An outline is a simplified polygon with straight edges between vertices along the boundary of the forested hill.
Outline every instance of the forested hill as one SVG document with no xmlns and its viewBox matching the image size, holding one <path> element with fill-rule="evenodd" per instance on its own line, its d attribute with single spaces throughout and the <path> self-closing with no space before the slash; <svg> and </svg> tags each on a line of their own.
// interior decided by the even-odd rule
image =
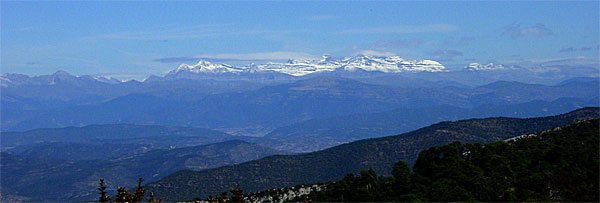
<svg viewBox="0 0 600 203">
<path fill-rule="evenodd" d="M 359 171 L 358 175 L 349 174 L 342 179 L 334 182 L 297 186 L 293 188 L 276 188 L 244 195 L 246 200 L 256 202 L 268 200 L 299 201 L 310 200 L 318 202 L 523 202 L 527 201 L 544 202 L 599 202 L 599 136 L 600 119 L 592 119 L 578 122 L 513 139 L 483 145 L 454 142 L 450 144 L 425 150 L 420 153 L 412 172 L 404 162 L 397 162 L 391 171 L 392 176 L 383 177 L 370 170 Z"/>
<path fill-rule="evenodd" d="M 584 108 L 557 116 L 524 119 L 510 118 L 496 118 L 474 119 L 451 122 L 443 122 L 400 135 L 357 141 L 320 151 L 301 155 L 279 155 L 235 165 L 201 171 L 179 171 L 160 180 L 146 185 L 147 190 L 153 192 L 164 200 L 188 200 L 198 197 L 204 198 L 221 192 L 238 183 L 248 192 L 263 190 L 270 188 L 291 186 L 303 183 L 312 183 L 339 180 L 347 174 L 370 168 L 379 174 L 389 175 L 393 165 L 399 161 L 403 161 L 412 166 L 416 159 L 419 152 L 426 149 L 447 144 L 453 141 L 459 141 L 469 143 L 487 143 L 498 141 L 528 133 L 536 132 L 561 126 L 575 121 L 600 117 L 600 108 Z"/>
</svg>

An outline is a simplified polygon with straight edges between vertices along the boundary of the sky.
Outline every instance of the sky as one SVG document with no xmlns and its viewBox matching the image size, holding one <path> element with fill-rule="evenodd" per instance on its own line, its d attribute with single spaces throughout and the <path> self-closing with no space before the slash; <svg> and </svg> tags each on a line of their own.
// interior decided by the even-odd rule
<svg viewBox="0 0 600 203">
<path fill-rule="evenodd" d="M 406 59 L 424 59 L 435 60 L 445 65 L 460 67 L 470 63 L 533 64 L 544 62 L 566 60 L 598 63 L 600 43 L 599 24 L 599 1 L 537 2 L 350 2 L 19 2 L 1 1 L 1 25 L 0 29 L 1 73 L 19 73 L 31 75 L 50 74 L 60 69 L 76 75 L 103 75 L 126 79 L 142 79 L 152 74 L 163 75 L 182 63 L 193 64 L 200 59 L 241 66 L 254 62 L 279 61 L 290 59 L 311 59 L 326 54 L 336 57 L 345 57 L 359 54 L 374 55 L 396 55 Z"/>
</svg>

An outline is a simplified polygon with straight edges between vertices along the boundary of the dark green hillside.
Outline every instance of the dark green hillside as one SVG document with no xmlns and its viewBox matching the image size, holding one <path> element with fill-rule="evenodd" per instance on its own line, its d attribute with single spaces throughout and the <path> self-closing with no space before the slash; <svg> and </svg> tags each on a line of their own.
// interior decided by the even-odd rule
<svg viewBox="0 0 600 203">
<path fill-rule="evenodd" d="M 341 180 L 328 184 L 323 191 L 311 193 L 308 198 L 320 202 L 368 202 L 381 201 L 388 202 L 397 201 L 410 202 L 414 201 L 437 202 L 522 202 L 526 201 L 545 202 L 599 202 L 599 136 L 600 119 L 582 121 L 507 142 L 497 142 L 485 145 L 454 142 L 450 144 L 426 150 L 421 152 L 411 172 L 405 163 L 397 162 L 392 170 L 392 177 L 380 177 L 372 171 L 361 171 L 359 176 L 348 175 Z M 307 196 L 291 200 L 303 201 Z"/>
<path fill-rule="evenodd" d="M 443 122 L 411 132 L 395 136 L 357 141 L 320 151 L 301 155 L 280 155 L 267 157 L 262 159 L 241 164 L 201 171 L 179 171 L 160 180 L 146 185 L 147 189 L 153 191 L 159 196 L 167 200 L 186 200 L 220 193 L 236 183 L 240 183 L 246 193 L 270 188 L 292 186 L 296 184 L 322 182 L 341 179 L 344 175 L 365 169 L 372 168 L 379 174 L 389 175 L 393 164 L 399 161 L 404 161 L 412 165 L 420 151 L 431 147 L 440 146 L 455 141 L 459 141 L 471 143 L 487 143 L 501 140 L 531 132 L 535 132 L 560 126 L 579 120 L 600 117 L 599 108 L 585 108 L 565 114 L 556 116 L 526 119 L 504 118 L 473 119 L 453 122 Z"/>
<path fill-rule="evenodd" d="M 2 191 L 3 195 L 17 195 L 29 197 L 38 201 L 90 201 L 96 198 L 96 189 L 99 178 L 104 178 L 108 187 L 114 189 L 118 186 L 130 186 L 135 184 L 138 176 L 148 181 L 153 181 L 179 170 L 187 169 L 198 170 L 211 168 L 248 161 L 279 153 L 278 151 L 255 144 L 234 140 L 220 143 L 167 150 L 154 150 L 134 156 L 114 158 L 107 160 L 86 160 L 74 161 L 40 157 L 24 157 L 6 153 L 1 154 L 0 167 Z"/>
</svg>

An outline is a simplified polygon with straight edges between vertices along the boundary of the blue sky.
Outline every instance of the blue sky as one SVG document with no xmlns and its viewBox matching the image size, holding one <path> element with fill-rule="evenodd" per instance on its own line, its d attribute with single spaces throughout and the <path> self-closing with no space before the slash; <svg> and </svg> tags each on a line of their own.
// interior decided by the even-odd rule
<svg viewBox="0 0 600 203">
<path fill-rule="evenodd" d="M 571 59 L 598 62 L 599 46 L 599 5 L 598 1 L 578 2 L 289 2 L 11 2 L 1 1 L 1 73 L 13 72 L 32 75 L 49 74 L 61 69 L 74 74 L 111 75 L 120 78 L 143 78 L 151 74 L 161 75 L 183 63 L 193 63 L 200 58 L 237 65 L 253 62 L 283 60 L 290 58 L 313 58 L 327 53 L 337 58 L 361 53 L 377 55 L 397 55 L 407 59 L 432 59 L 446 65 L 459 67 L 472 62 L 486 63 L 529 64 L 555 60 Z"/>
</svg>

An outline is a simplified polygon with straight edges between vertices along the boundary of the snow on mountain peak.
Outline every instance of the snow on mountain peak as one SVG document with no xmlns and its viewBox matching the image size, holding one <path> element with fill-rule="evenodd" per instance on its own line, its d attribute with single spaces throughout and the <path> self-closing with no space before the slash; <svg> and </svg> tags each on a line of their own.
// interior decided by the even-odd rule
<svg viewBox="0 0 600 203">
<path fill-rule="evenodd" d="M 217 74 L 228 73 L 236 73 L 247 72 L 251 73 L 262 72 L 277 72 L 295 76 L 302 76 L 313 73 L 329 71 L 330 72 L 340 70 L 353 72 L 358 70 L 369 71 L 377 71 L 387 73 L 410 72 L 418 72 L 422 71 L 431 72 L 435 72 L 446 71 L 444 66 L 436 61 L 428 60 L 405 60 L 398 56 L 389 56 L 385 57 L 365 55 L 359 55 L 352 57 L 347 57 L 340 60 L 335 59 L 328 55 L 323 55 L 321 59 L 312 60 L 308 59 L 299 60 L 297 59 L 291 59 L 283 63 L 275 62 L 270 62 L 262 64 L 252 64 L 242 68 L 238 68 L 224 64 L 213 64 L 207 61 L 202 60 L 194 65 L 181 64 L 177 69 L 170 72 L 169 74 L 175 74 L 179 72 L 202 73 L 213 73 Z"/>
<path fill-rule="evenodd" d="M 464 68 L 471 71 L 488 70 L 501 70 L 506 68 L 504 65 L 500 64 L 488 63 L 488 64 L 470 63 L 469 65 Z"/>
<path fill-rule="evenodd" d="M 422 71 L 431 72 L 436 72 L 445 71 L 445 67 L 438 62 L 430 60 L 405 60 L 399 56 L 377 57 L 361 55 L 356 57 L 350 57 L 343 60 L 347 63 L 344 68 L 345 70 L 350 71 L 354 71 L 360 69 L 367 71 L 377 71 L 389 73 L 406 72 L 418 72 Z"/>
<path fill-rule="evenodd" d="M 173 73 L 183 72 L 200 73 L 238 73 L 242 71 L 243 70 L 238 69 L 226 64 L 214 64 L 208 61 L 204 60 L 200 60 L 199 62 L 194 65 L 182 64 L 175 70 L 171 71 Z"/>
<path fill-rule="evenodd" d="M 111 84 L 116 84 L 124 82 L 115 78 L 107 76 L 95 76 L 95 77 L 88 75 L 72 75 L 65 71 L 60 70 L 50 75 L 30 76 L 22 74 L 10 73 L 0 75 L 0 86 L 3 87 L 15 86 L 30 85 L 54 85 L 64 83 L 77 84 L 81 85 L 82 84 L 89 85 L 95 82 L 99 82 Z"/>
<path fill-rule="evenodd" d="M 113 77 L 109 76 L 94 76 L 93 79 L 100 82 L 111 84 L 115 84 L 122 83 L 123 81 Z"/>
</svg>

